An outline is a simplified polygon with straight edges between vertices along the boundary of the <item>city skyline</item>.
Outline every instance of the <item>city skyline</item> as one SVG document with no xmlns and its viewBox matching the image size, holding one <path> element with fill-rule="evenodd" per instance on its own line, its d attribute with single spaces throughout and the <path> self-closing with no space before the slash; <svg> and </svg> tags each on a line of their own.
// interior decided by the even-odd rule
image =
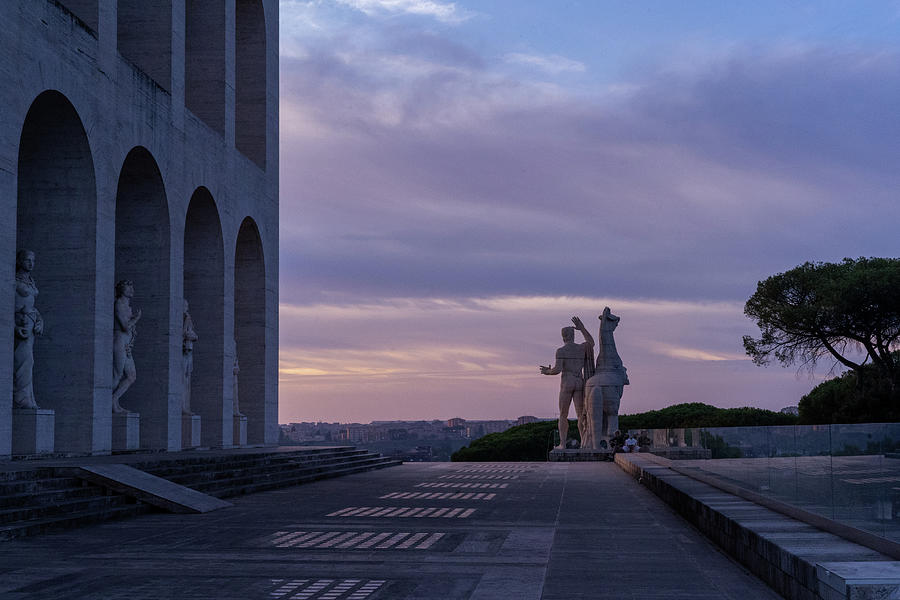
<svg viewBox="0 0 900 600">
<path fill-rule="evenodd" d="M 281 1 L 281 163 L 280 422 L 453 418 L 500 419 L 516 415 L 555 416 L 558 379 L 537 373 L 561 343 L 559 332 L 577 314 L 595 335 L 604 305 L 623 317 L 616 339 L 630 378 L 619 410 L 627 414 L 695 400 L 723 407 L 750 405 L 775 410 L 791 405 L 829 373 L 826 364 L 812 375 L 776 365 L 756 368 L 743 353 L 741 335 L 758 333 L 741 311 L 759 280 L 807 261 L 895 255 L 900 121 L 894 115 L 900 84 L 896 30 L 900 9 L 895 2 L 868 3 L 862 8 L 835 2 L 795 3 L 764 2 L 737 7 L 711 2 L 664 3 L 389 0 Z"/>
</svg>

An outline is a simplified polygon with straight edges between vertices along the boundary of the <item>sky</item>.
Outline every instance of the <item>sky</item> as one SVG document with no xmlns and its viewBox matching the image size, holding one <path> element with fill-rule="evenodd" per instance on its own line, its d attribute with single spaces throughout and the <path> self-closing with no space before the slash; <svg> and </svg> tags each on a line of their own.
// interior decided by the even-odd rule
<svg viewBox="0 0 900 600">
<path fill-rule="evenodd" d="M 791 405 L 832 371 L 830 362 L 808 372 L 775 364 L 759 368 L 743 353 L 742 336 L 759 332 L 742 308 L 760 280 L 808 261 L 836 261 L 844 257 L 897 256 L 900 201 L 900 2 L 510 0 L 280 0 L 280 422 L 549 417 L 557 416 L 558 377 L 541 376 L 537 366 L 552 361 L 564 326 L 577 314 L 597 337 L 598 317 L 607 305 L 622 318 L 615 339 L 632 384 L 625 388 L 620 413 L 633 413 L 685 402 L 778 409 Z"/>
</svg>

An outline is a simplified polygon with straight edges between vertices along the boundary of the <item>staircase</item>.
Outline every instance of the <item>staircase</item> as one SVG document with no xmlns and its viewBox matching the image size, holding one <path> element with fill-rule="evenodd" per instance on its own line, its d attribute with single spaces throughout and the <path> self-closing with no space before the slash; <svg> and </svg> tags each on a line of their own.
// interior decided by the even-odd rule
<svg viewBox="0 0 900 600">
<path fill-rule="evenodd" d="M 115 494 L 73 476 L 59 475 L 54 468 L 38 468 L 33 470 L 0 472 L 0 540 L 33 535 L 52 530 L 64 529 L 148 512 L 151 507 L 139 503 L 131 498 Z"/>
<path fill-rule="evenodd" d="M 213 458 L 191 457 L 176 461 L 139 463 L 130 465 L 146 472 L 201 492 L 221 498 L 247 494 L 305 483 L 317 480 L 398 465 L 400 461 L 383 457 L 379 454 L 348 447 L 337 447 L 291 452 L 250 454 Z"/>
<path fill-rule="evenodd" d="M 321 447 L 286 451 L 269 449 L 228 452 L 187 452 L 153 455 L 152 459 L 138 455 L 122 457 L 122 461 L 135 468 L 201 492 L 220 498 L 230 497 L 301 484 L 322 479 L 399 465 L 400 461 L 384 457 L 379 454 L 350 447 Z M 23 470 L 0 471 L 0 540 L 16 538 L 146 513 L 157 509 L 126 496 L 114 493 L 75 476 L 79 461 L 70 459 L 57 465 Z M 81 459 L 81 465 L 92 459 Z"/>
</svg>

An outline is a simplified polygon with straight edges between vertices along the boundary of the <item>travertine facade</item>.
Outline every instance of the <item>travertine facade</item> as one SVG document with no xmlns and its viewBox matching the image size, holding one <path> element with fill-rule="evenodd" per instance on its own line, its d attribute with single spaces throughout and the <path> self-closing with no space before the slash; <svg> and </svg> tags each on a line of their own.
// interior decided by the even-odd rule
<svg viewBox="0 0 900 600">
<path fill-rule="evenodd" d="M 3 0 L 0 13 L 0 207 L 0 281 L 5 282 L 7 310 L 0 310 L 0 330 L 8 333 L 0 349 L 0 458 L 11 454 L 15 258 L 17 248 L 33 249 L 44 332 L 34 343 L 34 395 L 40 408 L 55 410 L 55 451 L 103 454 L 112 450 L 112 324 L 116 281 L 134 281 L 133 305 L 143 310 L 134 347 L 137 379 L 120 400 L 126 410 L 140 414 L 140 445 L 144 448 L 176 450 L 182 448 L 183 306 L 186 298 L 200 339 L 194 344 L 191 408 L 202 420 L 202 446 L 233 446 L 233 366 L 239 358 L 241 412 L 247 416 L 248 444 L 274 444 L 277 440 L 278 171 L 278 0 Z"/>
</svg>

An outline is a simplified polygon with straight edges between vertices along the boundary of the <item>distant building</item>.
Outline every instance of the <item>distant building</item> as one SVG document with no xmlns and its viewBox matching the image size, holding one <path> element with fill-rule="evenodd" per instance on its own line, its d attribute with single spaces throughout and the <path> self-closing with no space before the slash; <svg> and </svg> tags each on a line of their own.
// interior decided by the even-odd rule
<svg viewBox="0 0 900 600">
<path fill-rule="evenodd" d="M 789 406 L 781 409 L 779 412 L 784 414 L 788 414 L 796 416 L 800 415 L 799 414 L 799 410 L 798 406 Z"/>
<path fill-rule="evenodd" d="M 505 420 L 495 421 L 468 421 L 466 425 L 466 438 L 474 440 L 489 434 L 503 432 L 515 425 L 514 421 Z"/>
<path fill-rule="evenodd" d="M 462 418 L 452 418 L 447 421 L 447 427 L 453 428 L 462 427 L 466 426 L 466 420 Z"/>
</svg>

